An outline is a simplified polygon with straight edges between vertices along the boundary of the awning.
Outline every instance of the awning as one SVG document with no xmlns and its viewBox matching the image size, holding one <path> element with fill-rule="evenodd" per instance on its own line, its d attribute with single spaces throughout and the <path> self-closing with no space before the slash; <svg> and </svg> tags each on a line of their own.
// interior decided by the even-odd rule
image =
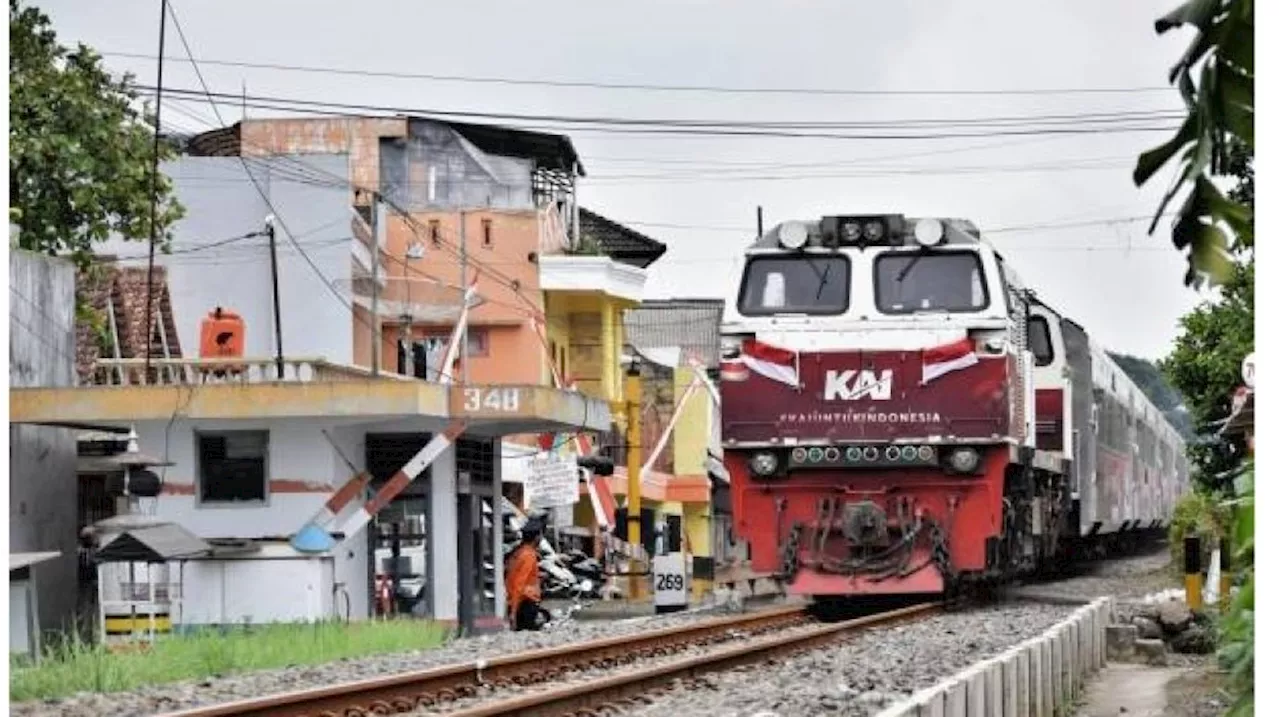
<svg viewBox="0 0 1280 717">
<path fill-rule="evenodd" d="M 49 551 L 45 552 L 36 552 L 10 553 L 10 564 L 9 568 L 11 572 L 32 566 L 59 557 L 62 553 L 59 551 Z"/>
</svg>

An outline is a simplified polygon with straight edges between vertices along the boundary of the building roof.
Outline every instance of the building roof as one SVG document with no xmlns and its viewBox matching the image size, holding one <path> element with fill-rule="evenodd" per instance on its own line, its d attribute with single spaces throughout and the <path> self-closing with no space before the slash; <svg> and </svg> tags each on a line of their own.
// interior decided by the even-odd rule
<svg viewBox="0 0 1280 717">
<path fill-rule="evenodd" d="M 594 241 L 606 255 L 623 262 L 645 268 L 657 261 L 668 250 L 666 245 L 639 232 L 617 223 L 585 208 L 579 206 L 579 230 L 582 238 L 587 241 Z"/>
<path fill-rule="evenodd" d="M 694 358 L 706 364 L 715 362 L 719 355 L 720 324 L 724 306 L 723 301 L 712 299 L 670 299 L 644 302 L 639 306 L 626 312 L 623 318 L 627 343 L 642 353 L 648 351 L 679 348 L 682 360 Z"/>
<path fill-rule="evenodd" d="M 48 551 L 46 552 L 34 552 L 10 553 L 10 558 L 9 563 L 11 572 L 56 558 L 61 555 L 61 551 Z"/>
<path fill-rule="evenodd" d="M 428 121 L 448 126 L 484 152 L 495 155 L 533 159 L 538 168 L 570 172 L 579 176 L 585 176 L 585 169 L 569 137 L 565 135 L 528 131 L 497 125 L 475 124 L 423 116 L 411 116 L 409 121 Z"/>
<path fill-rule="evenodd" d="M 212 548 L 209 544 L 176 524 L 170 523 L 125 531 L 98 550 L 94 557 L 97 562 L 164 562 L 170 560 L 197 557 L 208 554 Z"/>
<path fill-rule="evenodd" d="M 447 126 L 486 153 L 502 156 L 528 158 L 533 160 L 537 168 L 553 170 L 585 176 L 585 169 L 570 138 L 565 135 L 537 132 L 502 126 L 461 122 L 425 116 L 402 116 L 410 121 L 432 122 Z M 186 140 L 186 148 L 189 153 L 199 156 L 235 156 L 240 154 L 241 134 L 241 122 L 230 126 L 214 129 L 196 135 Z M 252 120 L 258 122 L 280 119 L 295 120 L 299 118 L 264 118 Z"/>
</svg>

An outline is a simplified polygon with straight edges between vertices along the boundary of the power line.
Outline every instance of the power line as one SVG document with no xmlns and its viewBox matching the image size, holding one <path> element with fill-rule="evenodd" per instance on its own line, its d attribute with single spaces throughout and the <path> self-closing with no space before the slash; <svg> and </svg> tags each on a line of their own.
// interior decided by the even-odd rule
<svg viewBox="0 0 1280 717">
<path fill-rule="evenodd" d="M 620 90 L 675 92 L 695 92 L 721 94 L 768 94 L 851 96 L 1026 96 L 1143 94 L 1172 92 L 1169 86 L 1066 88 L 1016 88 L 986 89 L 972 88 L 943 90 L 929 89 L 877 90 L 847 88 L 753 87 L 735 87 L 720 85 L 688 85 L 547 79 L 529 79 L 489 76 L 433 74 L 263 62 L 236 61 L 221 59 L 200 59 L 200 63 L 207 65 L 295 72 L 447 82 Z M 110 51 L 99 53 L 105 56 L 139 59 L 154 59 L 148 54 Z"/>
<path fill-rule="evenodd" d="M 1169 132 L 1177 129 L 1177 125 L 1127 124 L 1117 126 L 1115 121 L 1079 120 L 1095 126 L 1064 125 L 1057 122 L 1042 126 L 1013 126 L 1005 125 L 983 130 L 967 131 L 888 133 L 847 133 L 790 129 L 774 129 L 770 123 L 709 120 L 650 119 L 540 115 L 442 110 L 251 95 L 247 97 L 225 93 L 209 93 L 208 99 L 221 98 L 218 104 L 237 105 L 245 104 L 256 108 L 330 115 L 365 116 L 370 112 L 430 117 L 445 121 L 449 118 L 480 119 L 507 122 L 527 122 L 569 126 L 550 128 L 554 131 L 597 132 L 603 133 L 673 135 L 720 137 L 756 137 L 861 140 L 931 140 L 1012 136 L 1077 135 L 1158 132 Z M 199 96 L 197 90 L 165 87 L 165 91 L 179 97 Z M 887 122 L 866 127 L 913 128 L 901 121 Z M 1159 121 L 1164 116 L 1152 116 L 1148 118 L 1122 120 L 1129 123 Z M 527 130 L 542 129 L 536 125 L 521 127 Z M 149 89 L 144 85 L 133 85 L 138 90 Z M 1177 119 L 1171 113 L 1167 119 Z"/>
<path fill-rule="evenodd" d="M 357 320 L 363 321 L 352 305 L 333 287 L 331 281 L 314 262 L 289 229 L 283 217 L 276 209 L 269 196 L 254 176 L 243 156 L 237 155 L 253 185 L 280 225 L 286 237 L 317 276 L 338 301 L 348 308 Z M 170 7 L 169 12 L 179 37 L 201 85 L 207 93 L 207 86 L 189 45 L 175 11 Z M 219 123 L 225 125 L 216 104 L 210 99 L 210 105 Z"/>
<path fill-rule="evenodd" d="M 875 178 L 901 176 L 985 174 L 1090 171 L 1109 170 L 1134 166 L 1132 160 L 1100 159 L 1086 161 L 1013 165 L 892 167 L 833 173 L 736 174 L 729 170 L 710 173 L 685 172 L 625 175 L 598 175 L 590 180 L 603 186 L 642 184 L 651 183 L 720 181 L 731 182 L 754 181 L 792 181 L 801 180 Z"/>
</svg>

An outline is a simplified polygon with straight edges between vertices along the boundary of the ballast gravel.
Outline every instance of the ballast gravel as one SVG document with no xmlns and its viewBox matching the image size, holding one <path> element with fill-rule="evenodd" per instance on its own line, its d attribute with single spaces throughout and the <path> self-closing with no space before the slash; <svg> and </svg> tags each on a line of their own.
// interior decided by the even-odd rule
<svg viewBox="0 0 1280 717">
<path fill-rule="evenodd" d="M 1016 603 L 981 611 L 950 614 L 919 623 L 879 629 L 827 653 L 802 655 L 761 671 L 744 670 L 707 678 L 721 686 L 708 690 L 686 685 L 659 700 L 668 707 L 645 709 L 644 714 L 659 715 L 661 708 L 683 714 L 681 705 L 667 701 L 683 694 L 696 701 L 706 701 L 707 715 L 808 714 L 807 708 L 821 713 L 830 704 L 847 714 L 867 714 L 920 686 L 926 686 L 1045 629 L 1070 612 L 1068 607 Z M 23 717 L 139 717 L 217 703 L 510 654 L 516 652 L 645 631 L 720 616 L 722 612 L 702 612 L 614 621 L 577 621 L 540 633 L 502 633 L 459 640 L 433 650 L 365 657 L 312 666 L 299 666 L 214 677 L 205 680 L 150 686 L 120 693 L 76 695 L 56 700 L 14 703 L 9 713 Z M 1152 555 L 1112 560 L 1073 578 L 1027 586 L 1029 592 L 1081 598 L 1109 595 L 1132 599 L 1173 585 L 1167 551 Z M 729 700 L 738 706 L 737 692 L 758 697 L 752 706 L 721 707 Z M 803 710 L 791 704 L 791 694 L 806 695 Z M 771 679 L 772 670 L 788 677 Z"/>
<path fill-rule="evenodd" d="M 10 714 L 22 717 L 139 717 L 282 692 L 332 685 L 391 674 L 505 655 L 523 651 L 641 632 L 724 616 L 725 612 L 718 610 L 616 620 L 586 620 L 564 623 L 541 632 L 505 632 L 457 640 L 435 649 L 349 659 L 312 666 L 299 666 L 222 676 L 207 679 L 144 687 L 135 690 L 104 694 L 86 693 L 55 700 L 18 702 L 10 705 Z"/>
<path fill-rule="evenodd" d="M 1170 554 L 1166 549 L 1151 554 L 1119 558 L 1088 565 L 1080 569 L 1080 573 L 1064 579 L 1025 586 L 1024 592 L 1033 595 L 1044 595 L 1083 599 L 1091 599 L 1102 596 L 1114 596 L 1121 602 L 1132 600 L 1170 588 L 1179 586 L 1170 562 Z"/>
<path fill-rule="evenodd" d="M 694 683 L 681 683 L 664 693 L 654 693 L 652 704 L 628 711 L 638 717 L 703 716 L 728 717 L 801 716 L 821 714 L 868 716 L 977 662 L 996 655 L 1022 641 L 1037 636 L 1068 617 L 1074 608 L 1058 605 L 1015 603 L 995 607 L 940 615 L 919 621 L 863 631 L 840 643 L 809 652 L 794 654 L 775 661 L 702 676 Z"/>
</svg>

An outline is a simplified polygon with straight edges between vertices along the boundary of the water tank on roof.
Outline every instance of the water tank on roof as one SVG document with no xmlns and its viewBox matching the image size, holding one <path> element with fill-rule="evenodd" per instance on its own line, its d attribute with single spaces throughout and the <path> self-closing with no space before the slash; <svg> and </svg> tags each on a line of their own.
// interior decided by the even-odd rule
<svg viewBox="0 0 1280 717">
<path fill-rule="evenodd" d="M 200 354 L 201 358 L 242 358 L 244 354 L 245 324 L 243 320 L 237 313 L 218 306 L 202 320 L 201 329 Z"/>
</svg>

